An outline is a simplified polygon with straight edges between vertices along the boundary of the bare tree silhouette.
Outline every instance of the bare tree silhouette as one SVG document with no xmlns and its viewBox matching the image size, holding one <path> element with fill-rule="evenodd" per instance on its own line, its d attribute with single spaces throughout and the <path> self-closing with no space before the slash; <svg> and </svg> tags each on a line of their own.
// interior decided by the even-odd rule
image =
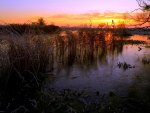
<svg viewBox="0 0 150 113">
<path fill-rule="evenodd" d="M 137 13 L 134 17 L 133 19 L 137 22 L 139 23 L 138 26 L 141 25 L 146 24 L 144 23 L 149 23 L 150 21 L 150 0 L 136 0 L 139 6 L 139 8 L 134 10 L 133 12 L 132 10 L 132 13 L 140 10 L 141 12 L 142 13 Z"/>
<path fill-rule="evenodd" d="M 141 10 L 150 10 L 150 3 L 149 5 L 150 1 L 150 0 L 136 0 L 138 4 L 139 5 Z"/>
</svg>

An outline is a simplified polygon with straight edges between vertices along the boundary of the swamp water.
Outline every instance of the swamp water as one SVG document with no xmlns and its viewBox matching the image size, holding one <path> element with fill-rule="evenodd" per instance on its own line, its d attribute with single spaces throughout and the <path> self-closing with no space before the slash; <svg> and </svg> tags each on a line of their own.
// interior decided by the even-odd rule
<svg viewBox="0 0 150 113">
<path fill-rule="evenodd" d="M 58 90 L 66 89 L 79 90 L 83 90 L 87 92 L 93 93 L 97 91 L 98 91 L 102 94 L 113 92 L 119 95 L 124 96 L 128 95 L 130 92 L 133 93 L 137 93 L 139 92 L 143 94 L 143 93 L 147 92 L 148 89 L 147 89 L 150 85 L 150 62 L 149 64 L 150 56 L 150 39 L 146 36 L 135 35 L 127 38 L 126 39 L 125 43 L 120 42 L 112 45 L 106 42 L 107 47 L 102 49 L 103 50 L 96 50 L 92 48 L 88 48 L 84 47 L 80 48 L 75 47 L 78 49 L 81 49 L 82 52 L 78 53 L 80 50 L 76 50 L 76 51 L 71 50 L 72 53 L 68 54 L 68 52 L 63 51 L 63 56 L 57 54 L 56 58 L 57 60 L 57 55 L 59 60 L 62 58 L 61 62 L 67 62 L 67 65 L 62 65 L 57 64 L 57 68 L 55 70 L 54 68 L 53 76 L 48 79 L 46 86 L 54 88 Z M 69 61 L 68 60 L 69 58 L 73 60 Z M 146 43 L 145 45 L 143 42 L 144 40 Z M 103 41 L 101 44 L 103 48 Z M 124 68 L 125 64 L 126 65 L 128 66 Z M 143 43 L 138 43 L 138 42 L 142 42 Z M 67 54 L 67 58 L 66 56 L 65 54 Z M 58 60 L 57 63 L 59 63 L 59 62 Z"/>
<path fill-rule="evenodd" d="M 0 73 L 0 83 L 2 84 L 0 88 L 1 91 L 0 96 L 0 111 L 12 112 L 18 113 L 22 112 L 43 113 L 54 113 L 58 112 L 67 113 L 72 113 L 72 108 L 75 113 L 98 113 L 104 111 L 101 113 L 146 113 L 149 111 L 150 93 L 150 40 L 148 36 L 135 35 L 130 37 L 120 38 L 108 33 L 102 33 L 98 34 L 94 32 L 79 32 L 76 36 L 69 32 L 66 36 L 60 36 L 56 35 L 56 37 L 37 36 L 38 38 L 19 38 L 18 40 L 14 40 L 14 36 L 11 41 L 1 40 L 0 45 L 0 72 L 6 69 L 6 71 L 4 71 L 7 75 Z M 16 65 L 18 70 L 10 71 L 8 67 L 13 65 L 14 70 Z M 14 45 L 9 49 L 10 45 Z M 11 72 L 15 72 L 16 76 Z M 40 65 L 42 65 L 40 70 Z"/>
<path fill-rule="evenodd" d="M 51 69 L 53 66 L 53 70 L 50 74 L 46 80 L 44 87 L 53 88 L 57 90 L 70 89 L 79 91 L 83 90 L 90 93 L 100 92 L 102 94 L 108 94 L 109 92 L 113 92 L 118 95 L 125 96 L 132 92 L 142 91 L 143 93 L 150 85 L 150 40 L 148 36 L 140 35 L 134 35 L 129 37 L 121 38 L 114 36 L 110 33 L 106 33 L 94 34 L 87 34 L 83 32 L 79 34 L 75 32 L 76 36 L 71 33 L 64 33 L 62 35 L 54 38 L 54 45 L 50 50 L 51 54 L 50 65 Z M 3 58 L 0 63 L 8 61 L 7 52 L 5 52 L 9 50 L 5 41 L 1 41 L 1 47 L 0 45 Z"/>
</svg>

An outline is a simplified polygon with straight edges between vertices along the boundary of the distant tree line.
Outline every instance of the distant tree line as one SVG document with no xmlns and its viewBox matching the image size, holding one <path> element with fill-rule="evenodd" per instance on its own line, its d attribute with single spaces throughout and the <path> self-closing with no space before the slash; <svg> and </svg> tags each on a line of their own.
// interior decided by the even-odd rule
<svg viewBox="0 0 150 113">
<path fill-rule="evenodd" d="M 29 33 L 40 34 L 51 34 L 56 32 L 62 29 L 58 26 L 54 25 L 47 25 L 43 18 L 39 18 L 37 22 L 33 22 L 30 24 L 12 24 L 4 25 L 0 25 L 0 32 L 14 33 L 22 35 L 23 34 Z"/>
</svg>

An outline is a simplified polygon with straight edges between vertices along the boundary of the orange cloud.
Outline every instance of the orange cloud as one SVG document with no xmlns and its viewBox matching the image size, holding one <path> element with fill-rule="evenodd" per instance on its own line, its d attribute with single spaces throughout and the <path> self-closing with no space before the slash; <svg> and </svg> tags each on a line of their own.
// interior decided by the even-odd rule
<svg viewBox="0 0 150 113">
<path fill-rule="evenodd" d="M 105 13 L 99 13 L 95 12 L 97 13 L 93 13 L 77 14 L 63 14 L 50 16 L 48 19 L 48 22 L 52 22 L 59 25 L 68 25 L 68 24 L 73 26 L 76 25 L 91 24 L 95 26 L 101 23 L 109 24 L 110 25 L 113 19 L 115 23 L 115 24 L 124 23 L 128 24 L 128 25 L 133 23 L 132 20 L 133 19 L 130 19 L 128 14 L 126 13 L 117 13 L 113 12 Z"/>
<path fill-rule="evenodd" d="M 6 16 L 3 18 L 1 19 L 5 21 L 5 22 L 12 23 L 23 23 L 35 21 L 40 17 L 43 17 L 48 24 L 54 23 L 54 24 L 62 26 L 68 25 L 73 26 L 77 26 L 87 24 L 87 25 L 92 24 L 93 26 L 97 26 L 102 23 L 104 23 L 110 25 L 111 25 L 112 20 L 114 20 L 115 24 L 124 23 L 128 25 L 132 24 L 133 22 L 132 18 L 131 20 L 128 13 L 124 13 L 108 12 L 103 13 L 95 12 L 91 12 L 93 13 L 76 14 L 58 14 L 49 16 L 45 15 L 41 16 L 36 16 L 32 15 L 26 16 L 28 15 L 20 16 L 9 16 L 11 17 Z"/>
</svg>

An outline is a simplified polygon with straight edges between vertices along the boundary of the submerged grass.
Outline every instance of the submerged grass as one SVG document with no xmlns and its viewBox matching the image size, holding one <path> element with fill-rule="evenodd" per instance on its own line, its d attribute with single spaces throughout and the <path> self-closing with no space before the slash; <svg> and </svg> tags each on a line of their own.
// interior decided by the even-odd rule
<svg viewBox="0 0 150 113">
<path fill-rule="evenodd" d="M 131 69 L 131 68 L 135 68 L 134 64 L 132 67 L 132 65 L 125 62 L 118 62 L 117 66 L 119 67 L 117 68 L 120 68 L 124 70 Z"/>
<path fill-rule="evenodd" d="M 95 99 L 97 100 L 92 102 L 90 101 L 91 97 L 83 91 L 75 91 L 68 89 L 64 89 L 64 90 L 59 92 L 52 89 L 51 88 L 48 92 L 47 90 L 45 94 L 43 91 L 40 102 L 39 111 L 45 113 L 60 113 L 58 112 L 65 113 L 115 113 L 113 112 L 118 113 L 148 113 L 149 109 L 149 103 L 148 101 L 143 99 L 137 98 L 131 96 L 127 97 L 123 97 L 115 95 L 113 92 L 111 92 L 107 95 L 102 95 L 96 92 L 95 95 Z M 50 104 L 47 104 L 48 103 Z"/>
<path fill-rule="evenodd" d="M 143 65 L 150 64 L 150 59 L 149 59 L 145 57 L 143 57 L 142 59 L 142 63 L 145 64 Z"/>
</svg>

